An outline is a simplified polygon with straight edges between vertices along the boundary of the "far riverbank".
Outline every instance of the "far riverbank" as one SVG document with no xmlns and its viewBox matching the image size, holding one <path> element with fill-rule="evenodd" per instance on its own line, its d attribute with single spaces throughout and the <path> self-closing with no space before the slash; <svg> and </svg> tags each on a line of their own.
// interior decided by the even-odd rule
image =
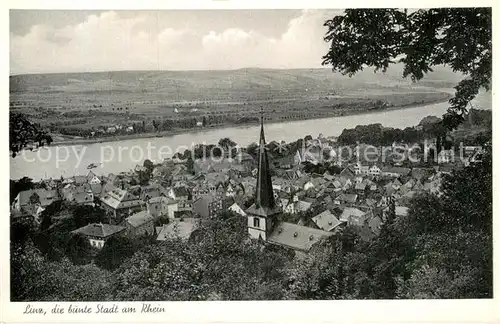
<svg viewBox="0 0 500 324">
<path fill-rule="evenodd" d="M 92 170 L 97 174 L 106 174 L 132 170 L 146 159 L 156 162 L 161 162 L 164 158 L 172 156 L 174 152 L 186 150 L 197 144 L 216 144 L 222 138 L 227 137 L 242 146 L 246 146 L 257 141 L 259 137 L 259 125 L 254 124 L 245 126 L 231 127 L 208 128 L 195 132 L 180 132 L 180 134 L 160 137 L 130 139 L 119 141 L 103 143 L 86 144 L 79 147 L 50 146 L 42 150 L 34 151 L 25 151 L 14 158 L 10 157 L 10 178 L 14 180 L 26 176 L 35 180 L 64 177 L 76 175 L 86 175 L 88 171 L 87 166 L 92 163 L 100 166 Z M 441 116 L 445 113 L 449 106 L 448 102 L 440 102 L 401 110 L 395 109 L 340 117 L 291 121 L 280 123 L 272 123 L 265 121 L 266 141 L 279 141 L 291 142 L 309 135 L 316 136 L 321 133 L 325 136 L 339 136 L 344 129 L 364 125 L 379 123 L 385 127 L 390 127 L 403 129 L 417 125 L 423 118 L 430 115 Z M 473 103 L 474 108 L 491 110 L 492 103 L 490 94 L 481 93 Z"/>
<path fill-rule="evenodd" d="M 236 124 L 227 124 L 213 125 L 209 127 L 202 127 L 187 129 L 176 129 L 168 131 L 154 132 L 127 134 L 106 137 L 96 138 L 69 139 L 61 141 L 54 141 L 50 146 L 58 146 L 81 145 L 100 143 L 114 142 L 126 140 L 140 139 L 159 138 L 183 134 L 190 133 L 200 133 L 227 128 L 244 128 L 258 124 L 257 122 L 246 122 L 248 123 Z M 405 105 L 367 111 L 352 111 L 336 116 L 313 117 L 309 118 L 299 118 L 292 120 L 281 121 L 279 120 L 272 120 L 266 121 L 266 125 L 278 124 L 282 124 L 299 121 L 315 119 L 319 120 L 333 118 L 360 115 L 365 115 L 378 114 L 390 111 L 402 110 L 410 108 L 420 107 L 447 102 L 448 102 L 448 99 L 444 99 L 440 100 L 434 100 L 423 103 Z"/>
</svg>

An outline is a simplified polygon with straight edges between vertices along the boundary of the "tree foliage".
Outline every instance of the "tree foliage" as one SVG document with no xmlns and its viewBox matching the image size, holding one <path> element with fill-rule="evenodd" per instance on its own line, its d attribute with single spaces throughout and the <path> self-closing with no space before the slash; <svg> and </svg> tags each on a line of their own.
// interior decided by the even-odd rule
<svg viewBox="0 0 500 324">
<path fill-rule="evenodd" d="M 347 9 L 343 15 L 339 15 L 327 20 L 324 24 L 328 29 L 324 38 L 330 45 L 330 49 L 323 58 L 323 65 L 331 65 L 333 70 L 351 76 L 368 66 L 385 72 L 390 64 L 399 63 L 404 64 L 403 77 L 409 76 L 415 81 L 424 78 L 425 74 L 432 71 L 432 67 L 442 65 L 450 66 L 452 70 L 463 74 L 466 77 L 455 86 L 455 95 L 450 101 L 450 107 L 444 117 L 443 123 L 447 128 L 454 129 L 463 121 L 469 103 L 478 93 L 481 88 L 490 89 L 492 70 L 492 8 L 436 8 L 413 11 L 394 9 Z"/>
<path fill-rule="evenodd" d="M 218 145 L 222 148 L 226 150 L 230 148 L 234 148 L 237 144 L 229 138 L 223 138 L 219 140 Z"/>
<path fill-rule="evenodd" d="M 38 146 L 49 145 L 53 142 L 52 137 L 48 133 L 41 129 L 39 125 L 36 125 L 29 121 L 26 116 L 20 113 L 9 112 L 9 148 L 12 153 L 13 158 L 22 150 L 32 144 L 37 144 Z"/>
<path fill-rule="evenodd" d="M 95 261 L 98 266 L 104 269 L 111 270 L 115 269 L 122 264 L 125 259 L 132 256 L 137 249 L 133 242 L 126 237 L 118 236 L 114 236 L 107 240 L 106 243 L 97 255 Z"/>
<path fill-rule="evenodd" d="M 24 177 L 18 180 L 10 180 L 10 203 L 12 203 L 19 193 L 19 192 L 27 190 L 34 189 L 35 185 L 32 181 L 32 179 L 28 177 Z"/>
<path fill-rule="evenodd" d="M 151 160 L 147 159 L 145 161 L 144 159 L 143 165 L 148 171 L 149 172 L 151 173 L 154 168 L 154 164 Z"/>
<path fill-rule="evenodd" d="M 218 299 L 228 300 L 277 299 L 282 298 L 282 270 L 287 258 L 274 251 L 261 251 L 260 246 L 257 242 L 248 240 L 246 230 L 246 219 L 238 215 L 231 217 L 219 218 L 203 221 L 196 232 L 192 234 L 193 240 L 183 241 L 178 238 L 172 238 L 152 247 L 147 247 L 137 252 L 117 269 L 114 294 L 118 300 L 195 300 Z"/>
<path fill-rule="evenodd" d="M 74 265 L 72 262 L 65 258 L 57 262 L 51 262 L 46 260 L 43 256 L 29 240 L 25 245 L 15 244 L 11 250 L 11 297 L 12 301 L 104 301 L 109 299 L 110 283 L 109 273 L 100 269 L 93 264 L 83 265 Z"/>
</svg>

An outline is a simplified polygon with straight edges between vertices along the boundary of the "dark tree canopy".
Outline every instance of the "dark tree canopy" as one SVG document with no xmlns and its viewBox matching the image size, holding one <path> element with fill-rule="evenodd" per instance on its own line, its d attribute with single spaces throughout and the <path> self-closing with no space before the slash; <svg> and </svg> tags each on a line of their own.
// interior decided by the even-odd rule
<svg viewBox="0 0 500 324">
<path fill-rule="evenodd" d="M 51 136 L 46 132 L 42 130 L 39 126 L 32 123 L 27 119 L 25 115 L 18 113 L 13 113 L 11 112 L 9 116 L 9 148 L 12 153 L 12 157 L 16 157 L 17 153 L 31 144 L 37 144 L 41 146 L 45 144 L 50 145 L 53 141 Z"/>
<path fill-rule="evenodd" d="M 145 161 L 144 159 L 143 166 L 149 171 L 147 172 L 152 172 L 152 171 L 154 168 L 154 164 L 151 160 L 147 159 Z"/>
<path fill-rule="evenodd" d="M 232 148 L 238 145 L 237 144 L 229 138 L 223 138 L 219 140 L 218 145 L 223 148 L 225 149 Z"/>
<path fill-rule="evenodd" d="M 423 9 L 412 12 L 396 9 L 347 9 L 344 14 L 326 21 L 324 25 L 329 28 L 324 38 L 330 45 L 329 51 L 323 58 L 323 65 L 331 65 L 333 70 L 351 76 L 368 66 L 385 72 L 391 63 L 404 63 L 403 77 L 409 76 L 415 81 L 422 79 L 426 73 L 433 71 L 431 67 L 441 65 L 450 66 L 454 72 L 460 72 L 466 77 L 455 86 L 455 95 L 450 101 L 450 106 L 442 121 L 447 128 L 454 129 L 461 123 L 467 111 L 467 106 L 482 88 L 489 90 L 491 82 L 492 66 L 492 8 L 439 8 L 435 9 Z"/>
<path fill-rule="evenodd" d="M 125 259 L 133 255 L 136 250 L 132 241 L 126 237 L 115 236 L 117 237 L 111 237 L 100 251 L 96 257 L 96 264 L 100 267 L 104 269 L 113 270 L 122 264 Z"/>
<path fill-rule="evenodd" d="M 27 190 L 34 189 L 36 185 L 32 182 L 32 178 L 24 177 L 18 180 L 10 180 L 10 202 L 12 203 L 19 193 L 19 192 Z"/>
</svg>

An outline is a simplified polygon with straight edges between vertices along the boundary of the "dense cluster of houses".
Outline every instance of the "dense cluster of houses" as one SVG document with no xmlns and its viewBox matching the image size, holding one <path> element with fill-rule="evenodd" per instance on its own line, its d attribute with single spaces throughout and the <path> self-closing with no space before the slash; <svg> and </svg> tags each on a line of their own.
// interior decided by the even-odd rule
<svg viewBox="0 0 500 324">
<path fill-rule="evenodd" d="M 218 161 L 206 160 L 194 162 L 194 172 L 188 170 L 185 161 L 178 159 L 167 159 L 152 168 L 147 182 L 140 181 L 141 173 L 149 171 L 142 167 L 115 175 L 99 176 L 90 171 L 86 176 L 77 176 L 59 180 L 47 179 L 44 183 L 44 188 L 19 192 L 12 205 L 12 217 L 19 220 L 31 219 L 36 223 L 40 222 L 40 215 L 46 207 L 55 201 L 63 200 L 73 204 L 99 206 L 103 208 L 108 216 L 108 223 L 89 224 L 72 232 L 86 236 L 94 248 L 102 248 L 108 238 L 117 235 L 124 235 L 128 237 L 156 236 L 157 240 L 164 240 L 173 235 L 187 239 L 196 228 L 200 218 L 213 218 L 226 209 L 248 218 L 248 229 L 251 237 L 300 251 L 308 251 L 315 242 L 336 232 L 348 225 L 356 227 L 364 240 L 369 240 L 379 233 L 388 211 L 390 202 L 394 202 L 396 215 L 402 217 L 408 213 L 408 203 L 417 194 L 425 191 L 439 195 L 442 176 L 450 172 L 449 166 L 421 167 L 409 168 L 387 164 L 366 164 L 360 163 L 342 164 L 342 171 L 338 174 L 323 173 L 319 174 L 304 172 L 303 161 L 316 161 L 314 150 L 295 152 L 288 161 L 275 164 L 276 169 L 271 169 L 266 150 L 262 149 L 265 143 L 262 127 L 259 156 L 255 158 L 244 152 L 236 159 L 227 158 Z M 329 142 L 323 138 L 319 138 L 316 143 Z"/>
</svg>

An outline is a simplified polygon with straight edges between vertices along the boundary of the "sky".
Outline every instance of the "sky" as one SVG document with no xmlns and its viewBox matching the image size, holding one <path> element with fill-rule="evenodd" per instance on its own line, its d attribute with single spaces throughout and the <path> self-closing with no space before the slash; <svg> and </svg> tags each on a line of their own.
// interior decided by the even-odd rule
<svg viewBox="0 0 500 324">
<path fill-rule="evenodd" d="M 334 16 L 340 10 L 217 10 L 113 11 L 10 10 L 10 74 L 77 72 L 132 70 L 187 70 L 234 69 L 250 67 L 265 68 L 312 68 L 321 67 L 321 57 L 328 51 L 328 44 L 322 40 L 327 28 L 323 26 L 325 20 Z"/>
</svg>

